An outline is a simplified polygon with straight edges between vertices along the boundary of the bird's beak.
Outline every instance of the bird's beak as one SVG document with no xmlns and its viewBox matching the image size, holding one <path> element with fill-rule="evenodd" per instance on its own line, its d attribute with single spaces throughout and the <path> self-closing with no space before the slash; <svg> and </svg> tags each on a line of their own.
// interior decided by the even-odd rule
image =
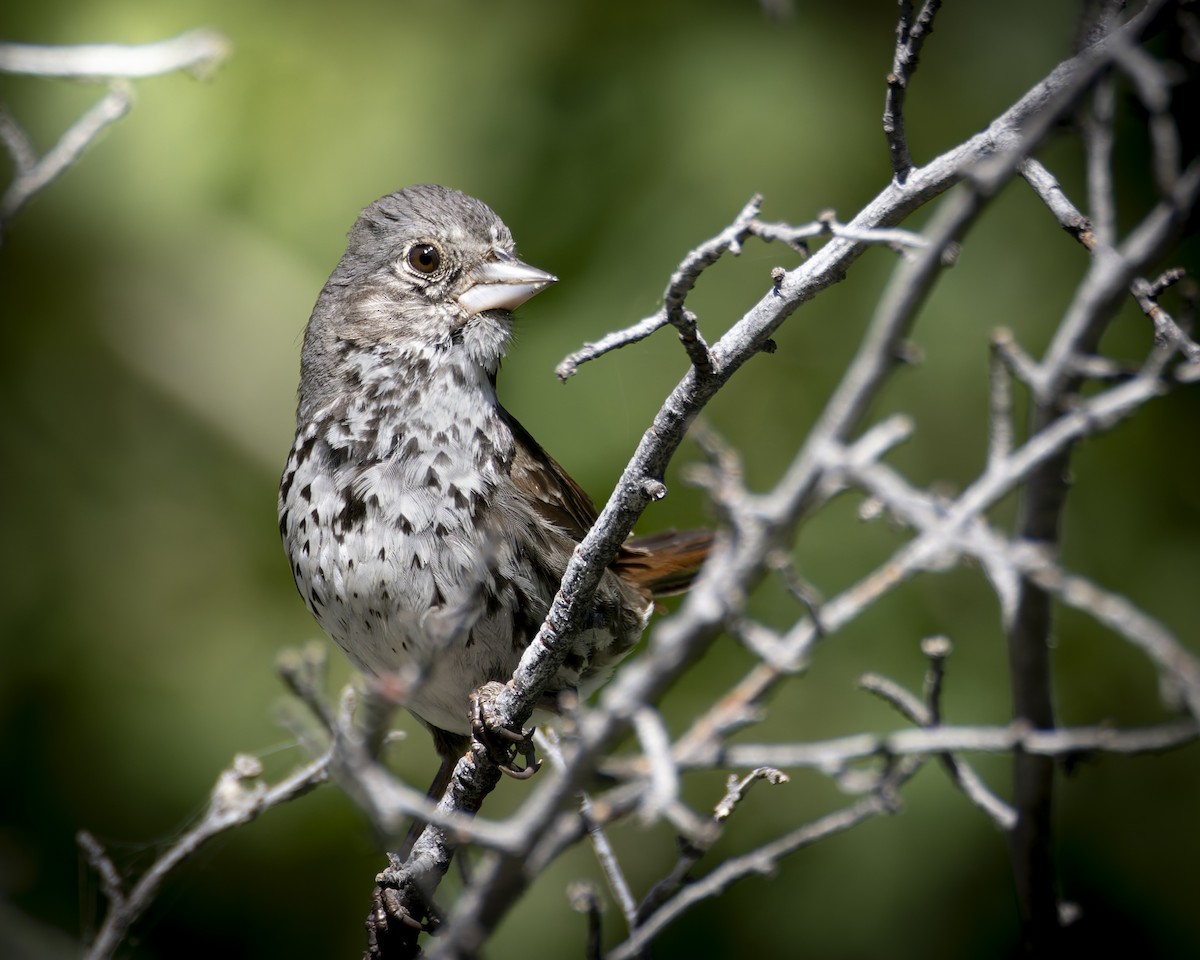
<svg viewBox="0 0 1200 960">
<path fill-rule="evenodd" d="M 471 315 L 494 309 L 512 310 L 539 292 L 557 281 L 557 277 L 529 265 L 502 251 L 495 251 L 492 257 L 470 270 L 464 277 L 466 288 L 457 298 L 458 303 Z"/>
</svg>

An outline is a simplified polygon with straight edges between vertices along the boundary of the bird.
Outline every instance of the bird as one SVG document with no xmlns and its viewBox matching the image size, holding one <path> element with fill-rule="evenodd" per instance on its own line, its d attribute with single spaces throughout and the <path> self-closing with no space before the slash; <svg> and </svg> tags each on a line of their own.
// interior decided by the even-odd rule
<svg viewBox="0 0 1200 960">
<path fill-rule="evenodd" d="M 485 684 L 506 682 L 546 616 L 568 561 L 598 516 L 592 500 L 497 399 L 497 374 L 513 333 L 513 310 L 558 279 L 518 259 L 511 231 L 487 204 L 449 187 L 422 183 L 388 194 L 365 207 L 349 231 L 347 248 L 317 298 L 302 344 L 295 435 L 277 495 L 279 528 L 298 592 L 321 627 L 361 672 L 391 681 L 403 705 L 431 734 L 441 765 L 428 794 L 437 799 L 479 728 L 471 695 Z M 709 551 L 713 534 L 698 530 L 628 538 L 600 581 L 584 629 L 574 637 L 542 705 L 553 713 L 565 692 L 587 697 L 638 642 L 659 597 L 687 590 Z M 517 777 L 531 772 L 531 753 L 524 768 L 501 761 L 501 769 Z"/>
</svg>

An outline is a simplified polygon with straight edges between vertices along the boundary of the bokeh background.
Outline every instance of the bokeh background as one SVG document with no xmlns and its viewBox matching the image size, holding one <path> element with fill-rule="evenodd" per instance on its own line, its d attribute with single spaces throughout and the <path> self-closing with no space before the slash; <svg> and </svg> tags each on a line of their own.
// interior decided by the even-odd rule
<svg viewBox="0 0 1200 960">
<path fill-rule="evenodd" d="M 57 0 L 3 6 L 0 36 L 34 43 L 147 42 L 207 24 L 231 38 L 233 57 L 206 83 L 181 75 L 138 81 L 135 110 L 13 221 L 0 251 L 0 407 L 4 426 L 0 497 L 0 954 L 68 957 L 97 924 L 103 901 L 72 840 L 82 826 L 110 845 L 122 871 L 135 875 L 199 813 L 214 778 L 238 750 L 260 753 L 275 778 L 305 757 L 279 718 L 288 703 L 272 669 L 279 652 L 317 636 L 291 582 L 276 535 L 275 488 L 290 438 L 300 335 L 312 303 L 360 207 L 409 182 L 442 181 L 488 200 L 514 229 L 522 255 L 563 280 L 524 308 L 501 386 L 505 403 L 601 501 L 686 360 L 668 333 L 587 367 L 564 387 L 551 371 L 578 344 L 651 313 L 678 258 L 726 224 L 754 191 L 765 194 L 765 217 L 802 222 L 831 207 L 847 218 L 888 182 L 888 155 L 879 120 L 893 47 L 894 3 L 796 4 L 793 17 L 773 20 L 750 0 L 599 3 L 344 0 L 335 4 Z M 930 766 L 905 790 L 906 809 L 791 857 L 773 878 L 752 878 L 678 923 L 661 939 L 657 954 L 1005 957 L 1018 941 L 1003 837 Z M 130 957 L 356 956 L 379 847 L 363 819 L 333 786 L 228 835 L 174 876 L 124 952 Z M 919 432 L 892 460 L 918 482 L 961 488 L 984 462 L 986 338 L 1001 323 L 1040 351 L 1068 299 L 1085 257 L 1018 184 L 979 223 L 914 333 L 924 363 L 897 375 L 872 416 L 911 410 Z M 1062 784 L 1057 809 L 1064 894 L 1080 903 L 1096 944 L 1136 944 L 1140 957 L 1200 954 L 1200 917 L 1195 908 L 1197 749 L 1160 757 L 1082 762 Z M 1198 402 L 1195 390 L 1168 396 L 1076 455 L 1065 561 L 1152 611 L 1195 649 L 1200 511 Z M 937 631 L 954 639 L 945 711 L 952 722 L 1005 722 L 1009 698 L 995 601 L 975 570 L 919 579 L 821 647 L 808 674 L 781 687 L 755 739 L 803 739 L 896 727 L 899 721 L 852 684 L 868 668 L 920 686 L 919 639 Z M 911 143 L 918 163 L 976 131 L 1070 51 L 1075 4 L 947 4 L 907 101 Z M 780 331 L 778 353 L 755 359 L 706 414 L 743 451 L 751 484 L 762 489 L 778 478 L 856 343 L 893 260 L 878 249 Z M 1153 670 L 1125 643 L 1079 615 L 1063 613 L 1057 632 L 1058 703 L 1064 722 L 1162 720 Z M 566 909 L 565 884 L 598 875 L 585 849 L 556 863 L 502 927 L 490 956 L 580 956 L 585 920 Z M 805 526 L 795 553 L 805 575 L 829 596 L 883 560 L 903 534 L 859 521 L 849 500 Z M 823 777 L 799 771 L 787 787 L 756 789 L 711 857 L 714 863 L 846 802 Z M 764 291 L 771 266 L 796 264 L 788 250 L 754 244 L 703 277 L 692 303 L 712 339 Z M 100 91 L 86 85 L 0 76 L 0 96 L 44 150 Z M 749 656 L 724 639 L 665 703 L 677 731 L 750 664 Z M 674 837 L 630 822 L 613 839 L 640 894 L 674 862 Z M 1151 197 L 1137 115 L 1128 114 L 1118 160 L 1125 225 Z M 641 528 L 708 522 L 702 497 L 679 479 Z M 1138 359 L 1149 346 L 1146 320 L 1127 309 L 1104 343 L 1113 354 Z M 424 734 L 403 718 L 413 736 L 397 753 L 397 770 L 423 786 L 435 764 Z M 799 614 L 780 589 L 767 584 L 752 602 L 755 615 L 781 626 Z M 1064 138 L 1045 157 L 1082 203 L 1079 153 Z M 721 796 L 721 775 L 689 781 L 689 798 L 702 810 Z M 518 804 L 527 786 L 507 782 L 488 805 L 495 814 Z M 983 759 L 978 766 L 1003 792 L 1008 762 Z M 332 684 L 351 671 L 334 658 Z M 622 927 L 610 909 L 608 943 Z"/>
</svg>

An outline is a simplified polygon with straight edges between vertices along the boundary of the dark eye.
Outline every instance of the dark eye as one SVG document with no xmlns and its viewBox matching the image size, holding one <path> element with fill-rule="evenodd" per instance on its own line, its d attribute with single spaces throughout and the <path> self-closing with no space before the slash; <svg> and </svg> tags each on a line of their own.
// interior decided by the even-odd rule
<svg viewBox="0 0 1200 960">
<path fill-rule="evenodd" d="M 425 274 L 431 274 L 439 268 L 441 261 L 441 255 L 439 250 L 431 244 L 415 244 L 409 251 L 407 257 L 409 265 L 418 272 Z"/>
</svg>

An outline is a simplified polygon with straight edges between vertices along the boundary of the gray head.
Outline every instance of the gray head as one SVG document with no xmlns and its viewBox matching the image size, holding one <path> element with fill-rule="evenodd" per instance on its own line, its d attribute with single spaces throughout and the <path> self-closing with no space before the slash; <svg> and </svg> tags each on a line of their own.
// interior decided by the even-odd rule
<svg viewBox="0 0 1200 960">
<path fill-rule="evenodd" d="M 436 185 L 418 185 L 387 195 L 364 208 L 348 235 L 348 248 L 323 289 L 309 321 L 302 357 L 301 407 L 323 402 L 336 389 L 341 369 L 352 355 L 366 350 L 382 357 L 454 351 L 494 372 L 511 331 L 511 310 L 555 281 L 555 277 L 516 259 L 511 232 L 489 206 L 456 190 Z"/>
</svg>

